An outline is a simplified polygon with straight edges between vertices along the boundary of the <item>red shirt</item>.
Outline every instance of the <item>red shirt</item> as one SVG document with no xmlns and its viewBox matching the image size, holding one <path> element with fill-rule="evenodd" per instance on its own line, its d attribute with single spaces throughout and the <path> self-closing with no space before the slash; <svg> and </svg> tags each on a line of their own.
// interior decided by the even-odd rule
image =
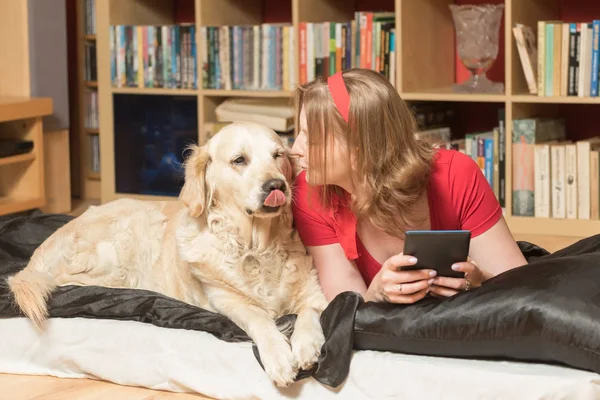
<svg viewBox="0 0 600 400">
<path fill-rule="evenodd" d="M 431 226 L 431 230 L 470 230 L 473 239 L 493 226 L 502 215 L 502 211 L 493 191 L 478 165 L 468 156 L 455 150 L 440 149 L 436 154 L 428 187 L 428 198 Z M 335 198 L 327 209 L 321 207 L 317 196 L 308 201 L 309 187 L 305 179 L 305 172 L 301 172 L 295 180 L 293 211 L 295 224 L 305 246 L 316 246 L 340 243 L 348 260 L 355 260 L 365 282 L 368 286 L 382 265 L 372 257 L 362 244 L 356 231 L 357 220 L 345 201 Z M 314 190 L 309 193 L 320 193 Z"/>
</svg>

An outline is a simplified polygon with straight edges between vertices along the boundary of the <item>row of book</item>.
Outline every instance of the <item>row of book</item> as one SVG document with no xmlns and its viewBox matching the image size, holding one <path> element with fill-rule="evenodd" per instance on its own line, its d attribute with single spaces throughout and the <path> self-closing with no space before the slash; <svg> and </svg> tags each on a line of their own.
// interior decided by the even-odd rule
<svg viewBox="0 0 600 400">
<path fill-rule="evenodd" d="M 109 33 L 111 60 L 111 79 L 113 87 L 168 88 L 197 89 L 198 74 L 197 63 L 196 28 L 194 24 L 181 24 L 160 26 L 146 25 L 118 25 L 110 27 Z"/>
<path fill-rule="evenodd" d="M 459 138 L 455 137 L 456 119 L 453 108 L 444 103 L 430 102 L 417 102 L 409 105 L 413 112 L 418 124 L 417 138 L 428 142 L 438 147 L 457 150 L 471 157 L 478 166 L 492 189 L 504 212 L 506 211 L 506 143 L 505 108 L 498 109 L 498 120 L 496 125 L 489 130 L 470 132 Z"/>
<path fill-rule="evenodd" d="M 569 23 L 557 20 L 542 20 L 537 22 L 537 39 L 532 27 L 521 24 L 516 24 L 513 31 L 522 65 L 530 93 L 542 96 L 558 96 L 599 97 L 600 54 L 599 50 L 600 30 L 600 19 L 589 22 Z"/>
<path fill-rule="evenodd" d="M 573 141 L 566 139 L 565 123 L 562 118 L 521 118 L 513 121 L 511 141 L 507 143 L 504 119 L 504 109 L 500 109 L 498 126 L 494 127 L 489 131 L 468 133 L 462 138 L 453 140 L 448 121 L 438 126 L 429 126 L 417 133 L 418 137 L 447 148 L 460 151 L 470 156 L 478 165 L 497 197 L 502 208 L 506 211 L 506 173 L 512 173 L 512 207 L 511 212 L 513 216 L 563 219 L 600 220 L 600 136 L 584 140 Z M 512 165 L 506 165 L 506 145 L 512 145 Z"/>
<path fill-rule="evenodd" d="M 84 0 L 84 35 L 96 35 L 96 8 L 95 6 L 96 0 Z"/>
<path fill-rule="evenodd" d="M 94 90 L 85 90 L 84 95 L 85 111 L 84 120 L 85 128 L 90 129 L 99 129 L 98 106 L 98 92 Z"/>
<path fill-rule="evenodd" d="M 84 81 L 97 81 L 97 71 L 96 48 L 96 41 L 92 42 L 85 42 L 84 47 Z"/>
<path fill-rule="evenodd" d="M 208 89 L 241 90 L 289 90 L 296 85 L 296 71 L 297 65 L 295 51 L 295 31 L 291 24 L 271 24 L 265 23 L 260 25 L 232 26 L 204 26 L 200 27 L 201 47 L 201 62 L 203 87 Z"/>
<path fill-rule="evenodd" d="M 100 152 L 99 135 L 91 135 L 89 143 L 90 145 L 90 171 L 94 173 L 100 173 Z"/>
<path fill-rule="evenodd" d="M 596 220 L 600 219 L 600 168 L 599 163 L 600 137 L 594 137 L 586 140 L 572 141 L 566 138 L 565 121 L 560 118 L 527 118 L 513 121 L 513 135 L 512 139 L 513 153 L 513 215 L 565 219 Z"/>
<path fill-rule="evenodd" d="M 391 12 L 376 12 L 356 11 L 354 20 L 342 22 L 329 21 L 323 22 L 299 22 L 300 58 L 300 83 L 311 81 L 318 76 L 329 76 L 341 71 L 356 67 L 371 69 L 380 73 L 394 83 L 396 78 L 395 23 L 395 14 Z"/>
</svg>

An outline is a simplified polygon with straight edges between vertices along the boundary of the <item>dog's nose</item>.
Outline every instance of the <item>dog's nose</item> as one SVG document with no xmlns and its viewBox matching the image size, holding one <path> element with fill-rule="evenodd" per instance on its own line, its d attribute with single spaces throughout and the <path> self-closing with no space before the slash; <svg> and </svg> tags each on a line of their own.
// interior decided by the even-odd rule
<svg viewBox="0 0 600 400">
<path fill-rule="evenodd" d="M 264 183 L 264 184 L 262 188 L 264 192 L 269 193 L 272 191 L 277 190 L 284 190 L 286 184 L 284 180 L 280 179 L 271 179 Z"/>
</svg>

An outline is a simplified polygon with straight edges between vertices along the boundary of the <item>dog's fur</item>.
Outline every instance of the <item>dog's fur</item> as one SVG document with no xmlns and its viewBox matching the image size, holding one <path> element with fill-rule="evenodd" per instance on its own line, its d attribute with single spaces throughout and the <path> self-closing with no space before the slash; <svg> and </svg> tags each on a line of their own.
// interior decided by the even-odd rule
<svg viewBox="0 0 600 400">
<path fill-rule="evenodd" d="M 34 253 L 27 267 L 7 281 L 20 308 L 41 330 L 47 317 L 47 299 L 58 285 L 95 285 L 120 288 L 135 288 L 151 290 L 224 315 L 244 329 L 257 345 L 266 374 L 279 386 L 286 386 L 293 382 L 299 368 L 307 368 L 317 361 L 324 338 L 319 319 L 320 314 L 327 304 L 312 263 L 292 224 L 291 204 L 292 194 L 292 162 L 282 141 L 274 131 L 256 123 L 234 123 L 224 128 L 202 147 L 193 146 L 185 165 L 185 181 L 178 201 L 161 202 L 121 199 L 90 209 L 55 232 Z M 285 180 L 286 205 L 273 209 L 262 206 L 266 195 L 262 185 L 273 178 Z M 298 314 L 290 341 L 276 328 L 275 319 L 286 314 Z"/>
</svg>

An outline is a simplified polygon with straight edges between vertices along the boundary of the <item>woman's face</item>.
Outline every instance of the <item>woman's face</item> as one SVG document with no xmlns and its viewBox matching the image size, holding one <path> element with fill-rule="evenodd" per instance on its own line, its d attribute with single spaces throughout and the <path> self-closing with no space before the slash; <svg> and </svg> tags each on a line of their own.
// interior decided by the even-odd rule
<svg viewBox="0 0 600 400">
<path fill-rule="evenodd" d="M 299 157 L 299 164 L 306 173 L 306 180 L 309 181 L 309 174 L 311 174 L 311 178 L 316 184 L 323 185 L 337 185 L 343 187 L 346 191 L 350 191 L 350 176 L 351 168 L 349 156 L 344 142 L 336 135 L 334 142 L 328 145 L 326 151 L 327 171 L 327 175 L 324 180 L 320 175 L 321 171 L 320 166 L 311 164 L 308 155 L 308 145 L 310 134 L 307 127 L 307 120 L 303 109 L 301 111 L 299 125 L 300 131 L 295 141 L 291 151 L 292 155 Z M 324 144 L 319 144 L 314 146 L 314 151 L 319 152 Z M 333 134 L 328 132 L 326 135 Z"/>
</svg>

